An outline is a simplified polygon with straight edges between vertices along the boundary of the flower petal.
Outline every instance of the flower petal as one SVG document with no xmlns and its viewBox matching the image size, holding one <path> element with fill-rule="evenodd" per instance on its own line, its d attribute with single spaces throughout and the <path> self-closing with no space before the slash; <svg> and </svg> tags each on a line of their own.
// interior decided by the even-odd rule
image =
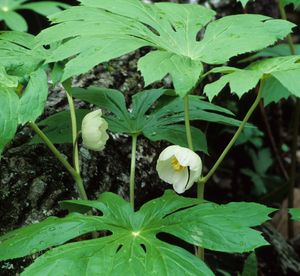
<svg viewBox="0 0 300 276">
<path fill-rule="evenodd" d="M 181 147 L 177 145 L 173 145 L 171 146 L 170 146 L 163 150 L 160 155 L 158 159 L 159 160 L 165 160 L 169 159 L 174 156 L 176 151 L 180 150 Z"/>
<path fill-rule="evenodd" d="M 200 158 L 196 153 L 191 150 L 187 148 L 180 147 L 180 150 L 176 150 L 176 151 L 174 154 L 180 165 L 185 166 L 189 166 L 190 170 L 195 171 L 199 171 L 199 169 L 201 174 L 202 169 L 202 163 Z"/>
<path fill-rule="evenodd" d="M 188 180 L 188 170 L 187 168 L 179 172 L 173 173 L 173 187 L 176 192 L 180 194 L 185 192 Z"/>
</svg>

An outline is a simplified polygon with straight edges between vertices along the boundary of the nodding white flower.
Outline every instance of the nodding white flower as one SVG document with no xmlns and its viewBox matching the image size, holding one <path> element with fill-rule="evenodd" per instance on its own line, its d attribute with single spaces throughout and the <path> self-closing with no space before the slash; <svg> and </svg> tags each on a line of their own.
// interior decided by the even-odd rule
<svg viewBox="0 0 300 276">
<path fill-rule="evenodd" d="M 178 193 L 183 193 L 192 186 L 194 182 L 198 180 L 201 175 L 202 169 L 202 162 L 200 158 L 196 153 L 189 149 L 176 145 L 172 145 L 163 150 L 160 155 L 157 162 L 156 169 L 160 178 L 164 181 L 168 183 L 173 185 L 174 190 Z"/>
<path fill-rule="evenodd" d="M 107 141 L 109 137 L 106 132 L 108 125 L 106 121 L 106 120 L 101 117 L 102 113 L 101 109 L 90 112 L 83 118 L 82 125 L 82 133 L 83 145 L 87 148 L 96 151 L 102 151 L 105 147 L 106 141 Z"/>
</svg>

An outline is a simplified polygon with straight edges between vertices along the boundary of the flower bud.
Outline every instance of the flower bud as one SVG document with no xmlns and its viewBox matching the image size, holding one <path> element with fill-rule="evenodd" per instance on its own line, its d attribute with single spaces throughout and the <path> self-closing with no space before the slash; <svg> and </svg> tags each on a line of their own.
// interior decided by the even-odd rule
<svg viewBox="0 0 300 276">
<path fill-rule="evenodd" d="M 160 178 L 164 181 L 168 183 L 173 185 L 174 190 L 178 193 L 183 193 L 188 189 L 200 178 L 202 171 L 202 162 L 200 158 L 196 153 L 189 149 L 177 145 L 173 145 L 168 147 L 162 151 L 158 159 L 156 167 L 158 173 Z"/>
<path fill-rule="evenodd" d="M 91 150 L 98 151 L 102 151 L 105 147 L 106 141 L 107 141 L 109 137 L 106 132 L 108 125 L 106 121 L 101 117 L 102 113 L 101 109 L 88 113 L 83 119 L 82 124 L 82 133 L 83 145 L 87 148 Z"/>
</svg>

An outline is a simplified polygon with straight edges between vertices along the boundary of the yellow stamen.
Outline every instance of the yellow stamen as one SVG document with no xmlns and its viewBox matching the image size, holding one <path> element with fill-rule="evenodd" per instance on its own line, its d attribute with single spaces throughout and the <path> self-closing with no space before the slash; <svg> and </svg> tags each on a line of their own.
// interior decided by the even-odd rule
<svg viewBox="0 0 300 276">
<path fill-rule="evenodd" d="M 171 164 L 174 170 L 177 171 L 181 171 L 185 169 L 186 167 L 181 165 L 177 159 L 176 157 L 172 157 L 171 162 Z"/>
</svg>

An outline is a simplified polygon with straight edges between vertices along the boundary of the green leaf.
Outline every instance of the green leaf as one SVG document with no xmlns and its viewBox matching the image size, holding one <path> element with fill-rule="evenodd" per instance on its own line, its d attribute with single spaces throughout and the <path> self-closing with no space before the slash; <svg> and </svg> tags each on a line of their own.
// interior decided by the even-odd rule
<svg viewBox="0 0 300 276">
<path fill-rule="evenodd" d="M 168 100 L 161 100 L 162 95 L 168 90 L 160 89 L 153 89 L 140 92 L 134 95 L 132 99 L 132 110 L 128 113 L 125 103 L 125 99 L 121 92 L 110 89 L 93 87 L 88 89 L 75 88 L 72 93 L 74 97 L 87 101 L 113 113 L 113 115 L 108 115 L 104 114 L 104 118 L 107 120 L 110 130 L 117 133 L 122 133 L 133 134 L 140 133 L 144 135 L 149 139 L 153 141 L 164 140 L 186 147 L 187 145 L 185 130 L 183 123 L 184 117 L 183 99 L 177 97 L 165 96 Z M 201 120 L 239 126 L 240 122 L 231 117 L 232 113 L 225 109 L 204 101 L 198 96 L 190 96 L 190 116 L 191 120 Z M 199 150 L 207 153 L 207 144 L 205 136 L 200 130 L 192 127 L 192 134 L 195 138 L 195 150 Z M 156 101 L 156 106 L 153 110 L 151 108 Z"/>
<path fill-rule="evenodd" d="M 48 94 L 48 82 L 46 72 L 42 69 L 38 69 L 37 71 L 33 72 L 29 75 L 30 79 L 20 100 L 19 121 L 20 124 L 24 124 L 30 121 L 34 122 L 39 116 L 43 113 Z"/>
<path fill-rule="evenodd" d="M 222 89 L 228 84 L 229 84 L 231 92 L 233 92 L 239 97 L 240 97 L 247 92 L 252 89 L 256 86 L 260 79 L 261 75 L 259 72 L 254 71 L 250 71 L 235 69 L 237 70 L 232 73 L 230 73 L 222 77 L 218 80 L 212 83 L 205 86 L 204 91 L 205 93 L 208 97 L 210 101 L 216 96 L 217 96 Z M 212 70 L 213 74 L 215 71 Z"/>
<path fill-rule="evenodd" d="M 9 87 L 0 86 L 0 157 L 5 145 L 13 138 L 17 129 L 18 119 L 19 99 L 13 88 Z"/>
<path fill-rule="evenodd" d="M 240 135 L 235 145 L 240 145 L 244 144 L 251 143 L 257 148 L 261 148 L 263 144 L 264 133 L 261 131 L 256 127 L 254 128 L 245 128 Z M 231 131 L 230 133 L 232 133 Z"/>
<path fill-rule="evenodd" d="M 19 78 L 15 76 L 8 75 L 6 72 L 5 68 L 1 65 L 0 66 L 0 87 L 9 88 L 11 88 L 16 89 L 18 85 Z"/>
<path fill-rule="evenodd" d="M 203 204 L 177 212 L 165 218 L 163 222 L 167 225 L 164 231 L 180 238 L 188 242 L 208 249 L 226 252 L 246 252 L 251 251 L 257 247 L 268 244 L 258 232 L 248 227 L 258 225 L 267 219 L 267 214 L 275 210 L 258 204 L 240 202 L 242 203 L 231 203 L 227 205 L 220 206 L 215 204 Z"/>
<path fill-rule="evenodd" d="M 262 148 L 264 149 L 260 149 L 257 154 L 253 150 L 249 150 L 249 153 L 253 163 L 254 167 L 256 171 L 257 172 L 262 175 L 266 173 L 269 168 L 271 167 L 274 161 L 273 160 L 271 152 L 269 148 Z"/>
<path fill-rule="evenodd" d="M 52 142 L 52 143 L 57 144 L 72 143 L 71 121 L 69 109 L 55 114 L 48 117 L 44 120 L 41 121 L 37 124 L 41 127 L 43 127 L 43 131 Z M 76 111 L 77 123 L 77 127 L 80 132 L 81 128 L 81 123 L 83 118 L 86 114 L 90 112 L 90 110 L 84 109 L 77 109 Z M 29 143 L 34 144 L 43 143 L 43 142 L 36 134 Z"/>
<path fill-rule="evenodd" d="M 25 77 L 32 72 L 37 70 L 38 66 L 39 68 L 48 54 L 48 50 L 46 50 L 42 47 L 38 47 L 34 48 L 34 36 L 24 33 L 13 31 L 9 32 L 0 32 L 0 65 L 4 66 L 6 70 L 9 74 L 18 76 Z"/>
<path fill-rule="evenodd" d="M 293 95 L 288 91 L 288 89 L 283 86 L 276 78 L 272 77 L 268 79 L 265 82 L 262 92 L 262 97 L 264 101 L 264 106 L 266 106 L 273 102 L 277 104 L 280 100 L 289 98 L 289 97 Z"/>
<path fill-rule="evenodd" d="M 111 112 L 113 112 L 116 116 L 120 118 L 124 117 L 125 118 L 129 118 L 129 117 L 125 102 L 125 99 L 123 95 L 120 91 L 112 89 L 97 87 L 89 87 L 88 89 L 78 88 L 72 88 L 72 94 L 74 97 L 91 103 L 102 107 L 103 108 L 107 109 Z"/>
<path fill-rule="evenodd" d="M 157 239 L 157 233 L 168 233 L 176 236 L 194 245 L 202 245 L 206 248 L 215 249 L 227 252 L 245 252 L 267 243 L 261 236 L 259 232 L 250 228 L 258 225 L 268 219 L 268 214 L 274 210 L 259 204 L 251 203 L 232 203 L 225 205 L 206 203 L 198 199 L 188 198 L 176 195 L 173 191 L 166 191 L 163 196 L 148 202 L 135 213 L 128 202 L 113 193 L 103 193 L 97 201 L 80 200 L 64 202 L 69 206 L 73 204 L 100 209 L 102 216 L 86 216 L 74 213 L 62 219 L 50 218 L 40 223 L 25 227 L 5 235 L 4 243 L 0 243 L 0 254 L 4 254 L 3 259 L 29 254 L 53 245 L 57 245 L 75 237 L 75 231 L 78 236 L 91 231 L 110 230 L 110 235 L 91 240 L 70 243 L 51 249 L 43 255 L 37 258 L 33 264 L 28 267 L 22 275 L 57 275 L 62 273 L 66 275 L 124 275 L 146 275 L 151 271 L 158 275 L 214 275 L 207 266 L 197 257 L 181 248 Z M 6 252 L 6 248 L 11 242 L 15 245 Z M 21 244 L 26 244 L 23 248 Z"/>
<path fill-rule="evenodd" d="M 241 62 L 245 62 L 252 61 L 259 58 L 264 57 L 274 57 L 287 56 L 291 55 L 291 50 L 289 45 L 285 43 L 281 44 L 279 44 L 273 47 L 266 48 L 251 56 L 242 60 Z M 300 45 L 298 44 L 294 44 L 296 55 L 300 55 Z"/>
<path fill-rule="evenodd" d="M 289 208 L 289 212 L 292 216 L 292 219 L 298 221 L 300 221 L 300 208 L 291 208 L 290 210 Z"/>
<path fill-rule="evenodd" d="M 260 15 L 248 14 L 246 15 L 241 15 L 227 16 L 209 24 L 205 33 L 203 40 L 200 41 L 200 45 L 199 58 L 206 63 L 213 64 L 222 64 L 229 60 L 230 57 L 245 53 L 259 50 L 265 48 L 266 46 L 274 44 L 278 40 L 283 39 L 295 25 L 287 21 L 273 19 Z"/>
<path fill-rule="evenodd" d="M 73 57 L 66 65 L 64 79 L 79 74 L 84 73 L 99 63 L 115 58 L 144 46 L 150 46 L 156 50 L 141 58 L 138 64 L 146 83 L 149 84 L 171 74 L 177 95 L 183 96 L 196 86 L 203 70 L 202 62 L 218 64 L 228 61 L 232 56 L 261 49 L 273 44 L 278 40 L 283 38 L 292 30 L 293 24 L 283 20 L 274 20 L 268 17 L 257 15 L 240 15 L 225 17 L 209 24 L 215 14 L 212 10 L 203 7 L 199 5 L 166 3 L 147 4 L 139 0 L 115 0 L 113 6 L 110 0 L 104 0 L 96 2 L 91 0 L 81 0 L 82 6 L 74 7 L 50 17 L 55 25 L 41 32 L 37 38 L 39 44 L 50 44 L 58 41 L 62 41 L 61 45 L 57 48 L 49 58 L 49 62 L 64 60 Z M 208 24 L 207 28 L 203 40 L 197 41 L 197 34 Z"/>
<path fill-rule="evenodd" d="M 7 10 L 6 11 L 14 10 L 24 2 L 28 1 L 26 0 L 0 0 L 0 10 L 5 10 L 3 11 Z"/>
<path fill-rule="evenodd" d="M 22 257 L 33 254 L 50 247 L 62 244 L 78 236 L 97 230 L 101 230 L 104 224 L 102 221 L 101 217 L 94 217 L 73 213 L 64 218 L 50 217 L 39 223 L 29 225 L 10 232 L 0 237 L 0 260 L 4 260 Z"/>
<path fill-rule="evenodd" d="M 166 125 L 163 127 L 154 125 L 150 128 L 146 128 L 143 133 L 149 140 L 154 141 L 163 141 L 161 140 L 167 141 L 173 144 L 188 148 L 188 145 L 186 137 L 186 130 L 184 125 L 174 124 L 170 125 Z M 192 136 L 194 144 L 194 148 L 196 151 L 200 151 L 208 154 L 208 149 L 206 137 L 204 133 L 201 130 L 194 127 L 191 127 Z"/>
<path fill-rule="evenodd" d="M 244 265 L 243 271 L 241 276 L 257 276 L 258 274 L 258 265 L 256 256 L 255 252 L 252 252 L 247 258 Z"/>
<path fill-rule="evenodd" d="M 71 6 L 63 3 L 52 1 L 39 1 L 41 2 L 33 3 L 29 3 L 21 5 L 18 9 L 28 9 L 45 16 L 48 16 L 55 13 L 59 12 L 63 9 L 70 7 Z"/>
<path fill-rule="evenodd" d="M 3 19 L 5 23 L 10 29 L 15 31 L 26 32 L 28 29 L 27 23 L 23 17 L 17 13 L 13 11 L 10 11 L 6 12 L 0 11 L 0 17 L 3 18 Z"/>
<path fill-rule="evenodd" d="M 141 58 L 138 63 L 138 67 L 142 74 L 144 78 L 146 86 L 165 77 L 169 72 L 172 77 L 175 89 L 178 95 L 184 97 L 187 91 L 191 90 L 197 83 L 203 71 L 203 66 L 201 62 L 192 60 L 186 57 L 177 55 L 163 51 L 154 51 Z"/>
<path fill-rule="evenodd" d="M 242 168 L 241 171 L 243 174 L 249 177 L 250 177 L 252 184 L 253 182 L 254 188 L 254 193 L 259 196 L 263 195 L 267 193 L 267 187 L 266 189 L 265 179 L 264 175 L 262 175 L 250 169 L 246 168 Z"/>
<path fill-rule="evenodd" d="M 146 275 L 150 271 L 154 272 L 158 275 L 163 275 L 167 274 L 178 275 L 186 274 L 191 275 L 214 275 L 201 260 L 190 253 L 176 246 L 170 245 L 157 239 L 156 236 L 157 218 L 155 224 L 149 225 L 145 215 L 141 212 L 134 213 L 128 202 L 125 201 L 116 195 L 111 193 L 103 193 L 97 202 L 102 203 L 99 207 L 103 212 L 102 221 L 106 223 L 108 229 L 114 233 L 109 236 L 88 241 L 72 243 L 52 249 L 36 260 L 22 275 L 44 275 L 51 272 L 52 274 L 63 273 L 66 275 L 100 275 L 104 274 L 117 275 L 122 275 L 126 273 L 129 275 Z M 169 201 L 172 207 L 167 206 L 166 214 L 178 210 L 178 206 L 187 206 L 195 203 L 195 199 L 187 199 L 177 196 L 169 192 L 162 198 L 158 199 L 161 203 Z M 93 203 L 89 204 L 88 201 L 80 201 L 84 206 L 89 205 L 95 207 Z M 172 203 L 176 197 L 178 205 Z M 90 219 L 95 217 L 88 216 Z M 159 217 L 162 213 L 158 213 Z M 94 229 L 98 229 L 96 225 Z"/>
<path fill-rule="evenodd" d="M 299 64 L 299 68 L 294 70 L 282 71 L 274 72 L 272 75 L 292 94 L 297 97 L 300 97 L 300 93 L 299 89 L 300 81 L 299 77 L 300 71 L 300 63 L 297 64 Z"/>
<path fill-rule="evenodd" d="M 154 219 L 155 220 L 158 218 L 162 219 L 167 215 L 172 213 L 177 210 L 185 208 L 194 206 L 200 203 L 203 203 L 203 200 L 192 198 L 183 197 L 178 195 L 171 190 L 165 190 L 163 197 L 158 200 L 151 200 L 147 202 L 140 208 L 139 212 L 145 216 L 145 220 L 150 225 Z"/>
<path fill-rule="evenodd" d="M 226 74 L 216 81 L 205 86 L 204 90 L 210 100 L 215 96 L 219 94 L 222 89 L 223 89 L 228 82 L 232 93 L 236 93 L 240 97 L 256 86 L 260 79 L 273 77 L 277 80 L 292 94 L 299 97 L 300 93 L 298 88 L 300 85 L 300 79 L 298 78 L 300 71 L 300 56 L 295 55 L 293 56 L 279 57 L 262 60 L 249 65 L 244 69 L 239 69 L 231 67 L 221 67 L 211 70 L 211 73 L 222 73 Z M 273 93 L 273 91 L 268 91 L 268 93 Z"/>
</svg>

